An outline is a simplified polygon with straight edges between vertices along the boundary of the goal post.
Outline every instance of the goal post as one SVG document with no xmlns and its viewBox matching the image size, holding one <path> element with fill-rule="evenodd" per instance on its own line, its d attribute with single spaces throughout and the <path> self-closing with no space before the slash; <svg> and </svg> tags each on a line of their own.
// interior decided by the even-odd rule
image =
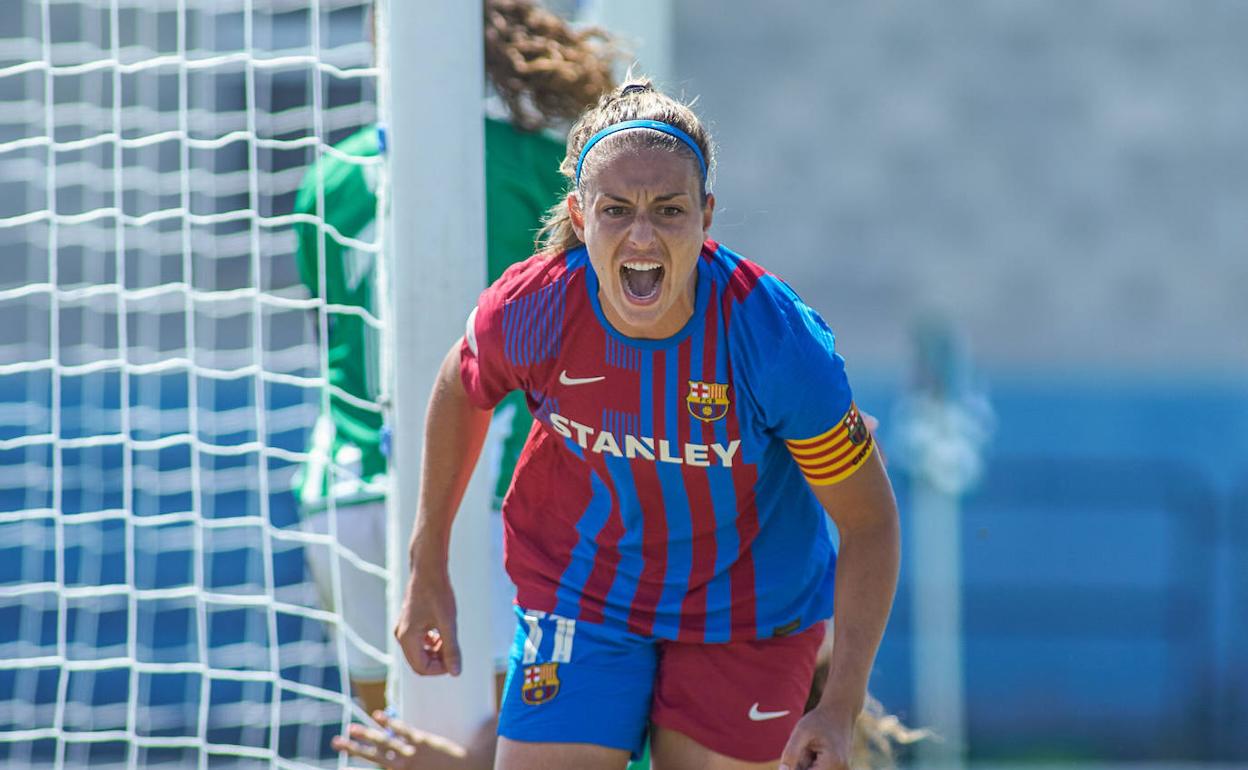
<svg viewBox="0 0 1248 770">
<path fill-rule="evenodd" d="M 438 450 L 425 444 L 424 413 L 436 372 L 451 344 L 463 334 L 466 317 L 485 285 L 484 106 L 483 26 L 480 3 L 433 0 L 385 0 L 383 101 L 388 134 L 389 224 L 387 239 L 392 283 L 394 390 L 394 479 L 391 509 L 396 535 L 390 543 L 393 587 L 400 593 L 408 583 L 407 545 L 417 507 L 420 468 L 424 453 Z M 490 511 L 485 469 L 479 463 L 456 517 L 451 541 L 450 572 L 458 603 L 457 631 L 464 665 L 460 677 L 417 677 L 396 650 L 400 712 L 410 723 L 465 743 L 494 709 L 491 602 Z"/>
</svg>

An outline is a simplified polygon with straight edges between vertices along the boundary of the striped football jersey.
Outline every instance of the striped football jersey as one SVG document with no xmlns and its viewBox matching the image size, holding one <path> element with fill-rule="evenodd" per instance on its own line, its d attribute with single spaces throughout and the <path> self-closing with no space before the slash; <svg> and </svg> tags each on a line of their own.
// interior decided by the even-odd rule
<svg viewBox="0 0 1248 770">
<path fill-rule="evenodd" d="M 479 297 L 461 347 L 461 380 L 475 405 L 490 409 L 511 390 L 523 390 L 535 419 L 503 507 L 507 569 L 518 588 L 519 605 L 660 638 L 706 642 L 765 638 L 798 632 L 831 615 L 835 556 L 828 519 L 809 485 L 837 483 L 849 477 L 873 451 L 872 435 L 862 427 L 831 329 L 784 282 L 721 245 L 707 240 L 697 263 L 695 312 L 679 333 L 660 341 L 625 337 L 606 321 L 598 297 L 598 283 L 584 246 L 558 255 L 538 255 L 513 267 Z"/>
</svg>

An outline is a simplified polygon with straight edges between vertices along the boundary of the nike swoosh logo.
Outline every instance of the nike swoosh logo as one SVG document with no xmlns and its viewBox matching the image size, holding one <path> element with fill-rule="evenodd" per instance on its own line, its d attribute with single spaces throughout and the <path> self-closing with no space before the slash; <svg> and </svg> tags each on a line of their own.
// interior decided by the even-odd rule
<svg viewBox="0 0 1248 770">
<path fill-rule="evenodd" d="M 581 378 L 575 378 L 569 377 L 565 369 L 560 374 L 559 380 L 561 384 L 570 386 L 575 385 L 587 384 L 605 380 L 605 376 L 601 376 Z"/>
<path fill-rule="evenodd" d="M 749 712 L 749 719 L 753 721 L 764 721 L 778 718 L 786 716 L 792 713 L 788 710 L 767 712 L 759 711 L 759 703 L 754 703 Z"/>
</svg>

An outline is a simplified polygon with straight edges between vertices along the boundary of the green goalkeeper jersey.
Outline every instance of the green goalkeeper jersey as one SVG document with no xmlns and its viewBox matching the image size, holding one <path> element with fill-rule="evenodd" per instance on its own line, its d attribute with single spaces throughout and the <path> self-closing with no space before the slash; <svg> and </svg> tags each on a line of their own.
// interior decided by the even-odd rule
<svg viewBox="0 0 1248 770">
<path fill-rule="evenodd" d="M 337 506 L 381 500 L 386 466 L 380 440 L 382 414 L 359 403 L 376 403 L 379 392 L 379 354 L 376 331 L 361 317 L 348 311 L 328 312 L 328 383 L 348 395 L 331 392 L 313 435 L 309 458 L 295 483 L 303 511 L 321 510 L 332 495 Z M 488 118 L 485 122 L 488 281 L 492 283 L 511 264 L 531 256 L 541 217 L 564 189 L 564 180 L 557 170 L 565 152 L 563 143 L 544 134 L 521 132 L 505 121 Z M 355 163 L 329 153 L 309 169 L 296 195 L 295 212 L 319 216 L 341 236 L 365 242 L 374 241 L 377 169 L 376 163 Z M 318 226 L 300 222 L 296 226 L 298 272 L 311 294 L 332 305 L 361 308 L 375 314 L 375 267 L 377 254 L 339 243 L 327 229 L 318 252 Z M 532 420 L 521 393 L 512 393 L 497 409 L 509 422 L 503 435 L 494 500 L 497 507 L 506 491 Z M 369 125 L 335 147 L 344 155 L 367 160 L 379 154 L 377 128 Z M 325 292 L 319 292 L 320 252 L 324 254 Z M 324 190 L 318 197 L 318 179 Z"/>
</svg>

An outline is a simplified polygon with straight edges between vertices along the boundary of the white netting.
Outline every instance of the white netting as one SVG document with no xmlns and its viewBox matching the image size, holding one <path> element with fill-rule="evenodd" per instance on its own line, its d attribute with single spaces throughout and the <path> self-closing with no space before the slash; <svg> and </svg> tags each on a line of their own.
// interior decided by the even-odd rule
<svg viewBox="0 0 1248 770">
<path fill-rule="evenodd" d="M 310 163 L 334 151 L 329 146 L 375 120 L 377 75 L 368 34 L 367 0 L 7 0 L 0 7 L 0 530 L 0 765 L 248 767 L 338 765 L 327 744 L 351 717 L 341 664 L 346 642 L 337 615 L 323 610 L 306 576 L 304 547 L 330 549 L 342 564 L 362 564 L 354 554 L 298 530 L 291 485 L 327 390 L 324 330 L 333 313 L 355 313 L 380 329 L 372 314 L 311 299 L 296 273 L 293 195 Z M 377 243 L 352 241 L 330 233 L 358 250 L 377 252 Z"/>
</svg>

